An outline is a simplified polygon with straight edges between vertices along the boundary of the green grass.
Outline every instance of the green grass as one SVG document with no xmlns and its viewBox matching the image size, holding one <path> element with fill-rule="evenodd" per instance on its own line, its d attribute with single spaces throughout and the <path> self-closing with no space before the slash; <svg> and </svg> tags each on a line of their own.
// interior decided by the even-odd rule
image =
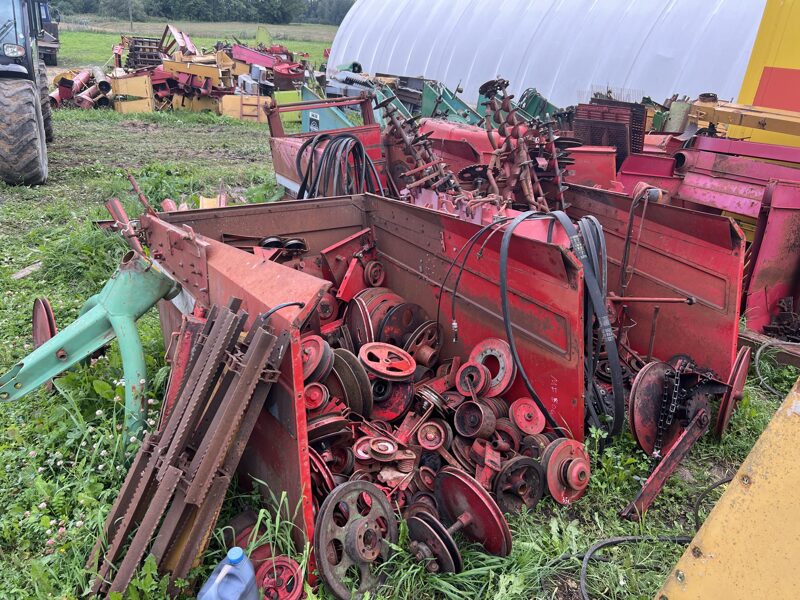
<svg viewBox="0 0 800 600">
<path fill-rule="evenodd" d="M 120 33 L 100 30 L 86 31 L 66 29 L 61 32 L 61 48 L 59 52 L 59 68 L 70 68 L 113 64 L 113 45 L 120 43 Z M 199 49 L 212 47 L 219 40 L 233 41 L 234 36 L 246 43 L 255 44 L 255 31 L 248 29 L 242 30 L 218 28 L 219 34 L 213 35 L 213 30 L 204 30 L 207 35 L 192 36 L 192 40 Z M 290 38 L 275 39 L 276 42 L 286 46 L 292 51 L 300 51 L 309 53 L 311 62 L 318 65 L 324 62 L 323 53 L 324 49 L 330 47 L 332 35 L 330 40 L 314 40 Z M 157 33 L 146 28 L 144 31 L 136 29 L 136 33 L 160 36 L 164 26 Z"/>
<path fill-rule="evenodd" d="M 34 297 L 49 296 L 61 328 L 75 319 L 84 300 L 99 289 L 115 269 L 125 248 L 119 239 L 94 229 L 92 220 L 106 218 L 103 201 L 120 196 L 132 216 L 141 211 L 123 174 L 129 168 L 154 203 L 167 197 L 194 203 L 199 195 L 214 195 L 222 178 L 233 194 L 263 202 L 277 192 L 268 156 L 267 128 L 203 114 L 170 113 L 130 116 L 101 111 L 62 110 L 55 113 L 56 141 L 51 147 L 51 182 L 38 188 L 0 186 L 0 330 L 0 373 L 30 351 L 30 311 Z M 114 344 L 103 359 L 77 369 L 58 380 L 59 393 L 48 395 L 43 389 L 0 409 L 0 598 L 78 598 L 87 585 L 83 565 L 125 474 L 120 466 L 137 448 L 120 437 L 123 404 L 114 398 L 122 395 L 117 381 L 123 376 L 118 351 Z M 642 524 L 622 522 L 616 514 L 632 497 L 651 466 L 627 434 L 601 453 L 589 439 L 593 470 L 589 494 L 575 505 L 565 508 L 545 499 L 531 513 L 509 519 L 515 537 L 512 555 L 505 559 L 489 556 L 463 542 L 466 571 L 457 575 L 432 576 L 410 558 L 402 541 L 388 569 L 390 585 L 376 596 L 389 599 L 540 598 L 577 598 L 579 560 L 560 556 L 579 554 L 600 537 L 635 534 L 674 535 L 692 533 L 690 514 L 693 500 L 701 488 L 738 467 L 780 402 L 767 396 L 750 382 L 728 434 L 720 443 L 706 435 L 667 486 Z M 592 598 L 651 598 L 684 548 L 667 544 L 639 544 L 610 549 L 588 570 Z M 157 411 L 164 379 L 163 348 L 156 312 L 152 311 L 139 322 L 150 373 L 158 374 L 151 409 Z M 138 573 L 128 598 L 164 598 L 163 584 L 149 566 Z M 286 506 L 281 517 L 268 519 L 267 536 L 288 552 Z M 219 523 L 255 499 L 230 491 Z M 223 554 L 218 532 L 199 571 L 202 579 Z M 772 366 L 766 369 L 771 381 L 785 390 L 797 373 Z M 23 279 L 11 280 L 11 274 L 40 260 L 44 268 Z M 294 555 L 304 562 L 307 548 Z M 329 598 L 324 591 L 308 598 Z M 715 495 L 701 513 L 706 515 Z"/>
</svg>

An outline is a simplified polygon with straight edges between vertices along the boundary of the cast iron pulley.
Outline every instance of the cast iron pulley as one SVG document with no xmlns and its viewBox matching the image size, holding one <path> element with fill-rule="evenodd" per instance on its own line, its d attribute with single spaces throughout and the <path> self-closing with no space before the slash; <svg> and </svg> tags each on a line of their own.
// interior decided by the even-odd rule
<svg viewBox="0 0 800 600">
<path fill-rule="evenodd" d="M 367 371 L 378 377 L 391 381 L 407 381 L 412 379 L 416 368 L 416 363 L 411 355 L 399 348 L 390 344 L 378 342 L 372 342 L 362 346 L 359 352 L 359 358 Z"/>
<path fill-rule="evenodd" d="M 492 436 L 492 444 L 495 449 L 502 453 L 506 454 L 519 451 L 523 435 L 521 431 L 513 424 L 511 420 L 505 417 L 496 418 L 495 430 Z"/>
<path fill-rule="evenodd" d="M 523 437 L 520 446 L 520 454 L 537 460 L 541 460 L 547 447 L 552 442 L 543 434 L 540 433 Z"/>
<path fill-rule="evenodd" d="M 371 413 L 373 404 L 372 389 L 370 381 L 367 373 L 356 355 L 345 349 L 341 348 L 333 351 L 335 356 L 335 364 L 338 371 L 346 372 L 348 379 L 349 382 L 355 381 L 358 391 L 356 395 L 360 398 L 360 410 L 358 410 L 351 405 L 351 409 L 365 417 L 369 417 Z M 348 378 L 352 375 L 352 381 Z"/>
<path fill-rule="evenodd" d="M 306 410 L 311 411 L 321 410 L 327 405 L 330 398 L 329 390 L 322 384 L 318 383 L 309 383 L 304 386 L 304 401 Z"/>
<path fill-rule="evenodd" d="M 529 398 L 520 398 L 511 404 L 509 416 L 511 420 L 524 434 L 531 435 L 541 433 L 544 429 L 546 424 L 544 415 L 533 400 Z"/>
<path fill-rule="evenodd" d="M 36 298 L 33 304 L 32 318 L 33 340 L 33 347 L 38 348 L 57 334 L 57 329 L 53 311 L 49 302 L 46 298 Z"/>
<path fill-rule="evenodd" d="M 444 445 L 446 440 L 446 433 L 443 426 L 439 423 L 431 420 L 422 424 L 417 431 L 417 441 L 422 448 L 428 451 L 436 451 Z"/>
<path fill-rule="evenodd" d="M 363 344 L 374 341 L 374 331 L 368 310 L 363 300 L 359 297 L 354 297 L 348 304 L 344 316 L 344 323 L 350 334 L 354 351 L 361 347 Z"/>
<path fill-rule="evenodd" d="M 402 418 L 407 412 L 414 400 L 414 384 L 410 382 L 394 382 L 378 378 L 372 380 L 371 384 L 374 402 L 371 413 L 374 419 L 392 422 Z"/>
<path fill-rule="evenodd" d="M 461 404 L 455 412 L 454 421 L 454 425 L 457 433 L 462 436 L 468 438 L 480 438 L 487 439 L 494 433 L 497 419 L 495 415 L 487 405 L 481 402 L 472 401 L 468 401 Z"/>
<path fill-rule="evenodd" d="M 324 414 L 317 417 L 310 418 L 307 423 L 308 444 L 315 444 L 323 442 L 327 442 L 331 444 L 341 442 L 348 443 L 352 438 L 352 431 L 350 428 L 350 421 L 346 418 L 337 414 Z"/>
<path fill-rule="evenodd" d="M 542 497 L 546 483 L 544 468 L 537 460 L 524 456 L 517 456 L 504 463 L 500 471 L 495 477 L 493 492 L 499 506 L 504 513 L 519 512 L 524 507 L 530 510 L 535 507 Z"/>
<path fill-rule="evenodd" d="M 436 321 L 426 321 L 410 334 L 403 347 L 415 360 L 418 365 L 422 365 L 426 367 L 432 367 L 438 360 L 440 350 L 443 342 L 443 338 L 441 326 Z"/>
<path fill-rule="evenodd" d="M 333 352 L 327 341 L 320 336 L 316 335 L 307 335 L 301 339 L 301 356 L 303 368 L 303 379 L 307 382 L 316 382 L 326 379 L 334 365 Z"/>
<path fill-rule="evenodd" d="M 542 460 L 542 464 L 545 470 L 548 489 L 554 500 L 560 504 L 567 505 L 577 500 L 586 493 L 590 477 L 590 465 L 589 456 L 583 444 L 574 440 L 563 438 L 558 438 L 549 444 L 544 453 Z"/>
<path fill-rule="evenodd" d="M 506 556 L 511 552 L 512 540 L 511 533 L 502 512 L 495 501 L 483 487 L 476 480 L 457 468 L 447 466 L 443 468 L 437 476 L 434 488 L 437 505 L 443 522 L 448 526 L 448 530 L 451 534 L 460 531 L 469 539 L 482 545 L 488 553 L 499 556 Z"/>
<path fill-rule="evenodd" d="M 457 373 L 456 378 L 456 388 L 459 393 L 468 397 L 475 397 L 484 395 L 489 388 L 491 379 L 491 374 L 488 368 L 482 364 L 470 361 L 463 364 Z"/>
<path fill-rule="evenodd" d="M 257 586 L 263 590 L 265 600 L 301 600 L 303 593 L 303 583 L 302 570 L 297 562 L 286 556 L 278 556 L 264 561 L 256 573 Z"/>
<path fill-rule="evenodd" d="M 376 340 L 403 348 L 414 332 L 425 323 L 430 321 L 428 315 L 420 305 L 409 302 L 403 302 L 390 309 L 380 323 L 377 329 Z"/>
<path fill-rule="evenodd" d="M 320 577 L 334 596 L 340 600 L 361 600 L 368 591 L 373 596 L 385 577 L 378 568 L 389 558 L 392 545 L 398 542 L 398 529 L 395 514 L 384 493 L 375 485 L 365 481 L 351 481 L 337 486 L 322 504 L 316 519 L 314 535 L 314 553 Z"/>
<path fill-rule="evenodd" d="M 486 392 L 486 396 L 501 396 L 512 386 L 516 373 L 516 367 L 508 342 L 497 338 L 487 338 L 475 346 L 469 356 L 469 361 L 479 363 L 487 367 L 492 375 L 489 386 Z"/>
<path fill-rule="evenodd" d="M 324 498 L 335 486 L 333 475 L 325 462 L 319 454 L 312 448 L 308 448 L 309 454 L 309 458 L 310 470 L 314 494 L 320 499 Z"/>
<path fill-rule="evenodd" d="M 721 398 L 714 432 L 717 438 L 721 438 L 727 428 L 734 410 L 743 396 L 743 392 L 750 364 L 751 350 L 749 347 L 745 346 L 739 350 L 727 383 L 728 388 Z"/>
<path fill-rule="evenodd" d="M 419 561 L 424 563 L 427 571 L 433 573 L 460 573 L 463 569 L 463 562 L 457 546 L 447 529 L 441 522 L 428 512 L 420 511 L 414 516 L 407 517 L 409 544 L 412 555 Z"/>
<path fill-rule="evenodd" d="M 364 280 L 365 284 L 371 287 L 380 287 L 385 283 L 386 273 L 383 264 L 379 261 L 373 260 L 366 263 L 364 267 Z"/>
</svg>

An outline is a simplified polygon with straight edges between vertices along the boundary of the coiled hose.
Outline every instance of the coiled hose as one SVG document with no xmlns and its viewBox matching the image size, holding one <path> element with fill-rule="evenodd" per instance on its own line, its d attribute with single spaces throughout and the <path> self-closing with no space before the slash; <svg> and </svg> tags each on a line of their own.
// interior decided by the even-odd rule
<svg viewBox="0 0 800 600">
<path fill-rule="evenodd" d="M 384 191 L 376 168 L 360 139 L 349 133 L 332 134 L 323 133 L 304 141 L 296 158 L 296 171 L 302 182 L 298 192 L 298 199 L 369 193 L 384 195 Z M 310 153 L 307 169 L 303 171 L 302 158 L 308 149 Z M 324 142 L 325 146 L 318 158 L 317 150 Z"/>
</svg>

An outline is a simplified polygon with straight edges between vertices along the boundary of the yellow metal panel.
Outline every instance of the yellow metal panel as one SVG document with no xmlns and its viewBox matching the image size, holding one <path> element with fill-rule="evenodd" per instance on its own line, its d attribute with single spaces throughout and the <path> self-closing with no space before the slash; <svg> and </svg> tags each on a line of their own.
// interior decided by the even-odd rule
<svg viewBox="0 0 800 600">
<path fill-rule="evenodd" d="M 114 110 L 121 113 L 137 113 L 152 112 L 154 108 L 153 98 L 145 98 L 147 99 L 131 100 L 127 101 L 115 100 L 113 103 Z"/>
<path fill-rule="evenodd" d="M 737 102 L 746 105 L 753 104 L 761 79 L 764 67 L 774 67 L 800 69 L 800 0 L 768 0 L 764 11 Z M 781 133 L 736 126 L 730 128 L 728 133 L 731 137 L 746 138 L 753 141 L 794 146 L 800 146 L 800 139 Z M 796 94 L 798 90 L 786 90 L 787 94 Z"/>
<path fill-rule="evenodd" d="M 800 555 L 800 501 L 797 494 L 800 489 L 800 379 L 794 387 L 742 465 L 735 477 L 669 576 L 656 598 L 672 600 L 751 600 L 761 598 L 788 600 L 800 597 L 800 585 L 798 581 L 798 559 Z"/>
<path fill-rule="evenodd" d="M 240 75 L 249 75 L 251 70 L 250 65 L 244 62 L 240 61 L 230 61 L 233 63 L 230 68 L 234 76 L 237 77 Z"/>
<path fill-rule="evenodd" d="M 127 96 L 141 98 L 151 98 L 153 95 L 152 83 L 149 75 L 135 77 L 115 78 L 111 79 L 112 87 L 112 93 L 116 96 Z"/>
<path fill-rule="evenodd" d="M 163 60 L 163 66 L 165 71 L 172 73 L 186 73 L 211 79 L 212 85 L 216 87 L 222 87 L 222 82 L 220 70 L 216 65 L 208 65 L 193 63 L 189 63 L 167 60 Z"/>
<path fill-rule="evenodd" d="M 210 111 L 218 114 L 219 106 L 218 102 L 216 98 L 206 96 L 190 97 L 175 95 L 172 103 L 173 109 L 179 110 L 181 109 L 196 112 Z"/>
<path fill-rule="evenodd" d="M 251 95 L 227 95 L 220 98 L 220 113 L 225 116 L 247 121 L 267 123 L 267 116 L 264 108 L 272 103 L 271 98 L 264 96 L 260 97 Z"/>
</svg>

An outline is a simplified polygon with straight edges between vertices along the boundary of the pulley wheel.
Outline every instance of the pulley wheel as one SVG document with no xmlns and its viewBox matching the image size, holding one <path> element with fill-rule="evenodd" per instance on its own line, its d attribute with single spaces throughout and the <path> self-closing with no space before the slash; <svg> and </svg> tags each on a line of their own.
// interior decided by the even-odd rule
<svg viewBox="0 0 800 600">
<path fill-rule="evenodd" d="M 407 381 L 412 379 L 416 368 L 416 363 L 412 357 L 402 349 L 390 344 L 378 342 L 364 344 L 359 351 L 359 358 L 367 371 L 381 378 L 391 381 Z"/>
<path fill-rule="evenodd" d="M 32 319 L 33 347 L 38 348 L 52 338 L 57 334 L 57 329 L 53 312 L 49 301 L 45 298 L 36 298 L 33 304 Z"/>
<path fill-rule="evenodd" d="M 412 335 L 420 326 L 429 321 L 428 315 L 420 305 L 409 302 L 404 302 L 392 308 L 381 322 L 377 331 L 376 340 L 382 342 L 394 345 L 402 348 Z"/>
<path fill-rule="evenodd" d="M 534 401 L 529 398 L 520 398 L 510 405 L 510 420 L 525 434 L 530 435 L 541 433 L 544 429 L 546 424 L 544 415 Z"/>
<path fill-rule="evenodd" d="M 361 385 L 357 377 L 346 360 L 341 354 L 334 353 L 334 368 L 332 374 L 336 376 L 341 383 L 344 391 L 344 397 L 341 398 L 347 405 L 350 410 L 358 414 L 362 414 L 364 404 L 362 396 Z"/>
<path fill-rule="evenodd" d="M 547 447 L 551 441 L 542 433 L 523 437 L 520 446 L 520 454 L 540 461 L 542 458 Z"/>
<path fill-rule="evenodd" d="M 293 560 L 285 555 L 265 560 L 258 569 L 256 576 L 257 586 L 263 590 L 265 600 L 301 600 L 303 593 L 303 580 L 301 567 Z"/>
<path fill-rule="evenodd" d="M 521 441 L 523 436 L 521 431 L 513 424 L 511 420 L 505 417 L 496 418 L 495 430 L 492 437 L 493 439 L 492 444 L 499 452 L 507 452 L 512 451 L 517 453 L 520 449 Z"/>
<path fill-rule="evenodd" d="M 437 476 L 434 491 L 439 511 L 445 524 L 450 527 L 460 518 L 468 520 L 460 530 L 466 537 L 482 545 L 491 555 L 506 556 L 510 553 L 512 544 L 511 532 L 500 508 L 488 493 L 476 480 L 460 470 L 452 467 L 444 467 Z"/>
<path fill-rule="evenodd" d="M 326 406 L 330 398 L 330 394 L 327 388 L 323 385 L 319 383 L 307 383 L 304 388 L 304 399 L 306 410 L 311 411 L 320 410 Z"/>
<path fill-rule="evenodd" d="M 398 528 L 394 512 L 385 495 L 377 486 L 365 481 L 351 481 L 337 486 L 321 505 L 315 522 L 314 541 L 314 553 L 320 577 L 335 597 L 340 600 L 361 600 L 369 592 L 372 596 L 383 581 L 385 575 L 380 573 L 379 567 L 388 560 L 392 545 L 398 542 Z"/>
<path fill-rule="evenodd" d="M 414 400 L 414 384 L 409 382 L 394 382 L 381 379 L 373 379 L 372 384 L 374 403 L 372 409 L 372 418 L 389 422 L 395 421 L 405 415 Z"/>
<path fill-rule="evenodd" d="M 403 347 L 415 360 L 420 365 L 430 367 L 437 362 L 443 339 L 442 330 L 440 325 L 434 321 L 426 321 L 419 326 L 408 338 Z"/>
<path fill-rule="evenodd" d="M 506 513 L 519 512 L 524 506 L 530 511 L 541 499 L 546 485 L 544 469 L 540 463 L 530 457 L 518 456 L 504 463 L 494 482 L 494 495 L 501 510 Z"/>
<path fill-rule="evenodd" d="M 350 422 L 345 418 L 337 414 L 329 414 L 309 419 L 307 423 L 308 444 L 314 444 L 326 441 L 332 444 L 334 439 L 337 442 L 348 442 L 352 437 L 352 432 L 349 426 Z"/>
<path fill-rule="evenodd" d="M 491 376 L 488 368 L 481 364 L 474 362 L 467 362 L 461 366 L 456 376 L 456 388 L 459 393 L 467 397 L 478 396 L 484 395 L 489 388 Z"/>
<path fill-rule="evenodd" d="M 434 421 L 428 421 L 420 426 L 416 434 L 419 445 L 424 449 L 428 451 L 436 451 L 444 445 L 446 440 L 446 434 L 442 425 Z"/>
<path fill-rule="evenodd" d="M 318 335 L 309 335 L 301 338 L 301 356 L 303 368 L 303 378 L 305 382 L 316 382 L 325 379 L 333 366 L 333 357 L 331 348 L 327 341 Z"/>
<path fill-rule="evenodd" d="M 367 262 L 364 268 L 364 280 L 365 284 L 371 287 L 379 287 L 384 284 L 386 277 L 386 273 L 383 264 L 376 260 Z"/>
<path fill-rule="evenodd" d="M 486 396 L 500 396 L 510 389 L 516 375 L 516 368 L 510 346 L 506 341 L 496 338 L 487 338 L 475 346 L 469 355 L 469 361 L 480 363 L 489 369 L 491 376 L 490 384 L 486 392 Z"/>
<path fill-rule="evenodd" d="M 362 407 L 359 414 L 365 417 L 369 417 L 372 410 L 373 401 L 371 384 L 367 373 L 362 364 L 356 355 L 345 349 L 337 349 L 333 351 L 335 355 L 344 361 L 350 369 L 355 378 L 360 392 Z"/>
<path fill-rule="evenodd" d="M 463 564 L 459 550 L 454 540 L 442 523 L 426 512 L 421 512 L 414 516 L 407 517 L 409 544 L 412 555 L 419 561 L 425 563 L 426 570 L 432 573 L 459 573 L 463 568 Z"/>
<path fill-rule="evenodd" d="M 715 435 L 719 438 L 721 438 L 728 426 L 734 410 L 743 396 L 743 392 L 750 364 L 751 350 L 748 346 L 743 346 L 739 351 L 727 383 L 728 389 L 721 398 L 714 431 Z"/>
<path fill-rule="evenodd" d="M 364 344 L 374 341 L 374 330 L 366 307 L 363 301 L 360 297 L 355 297 L 348 303 L 344 318 L 344 323 L 350 335 L 354 352 Z"/>
<path fill-rule="evenodd" d="M 333 475 L 325 462 L 317 452 L 312 448 L 308 448 L 309 454 L 310 471 L 312 482 L 316 484 L 313 491 L 318 497 L 323 498 L 332 491 L 335 486 Z"/>
<path fill-rule="evenodd" d="M 647 364 L 636 376 L 631 387 L 628 409 L 629 425 L 634 438 L 641 449 L 648 455 L 652 455 L 654 450 L 658 432 L 658 424 L 662 405 L 664 401 L 665 374 L 675 369 L 671 364 L 656 361 Z M 663 434 L 661 451 L 662 455 L 668 451 L 677 440 L 682 429 L 679 419 L 676 418 Z"/>
<path fill-rule="evenodd" d="M 554 500 L 560 504 L 567 505 L 577 500 L 586 493 L 590 477 L 590 463 L 588 454 L 583 444 L 574 440 L 560 438 L 550 443 L 543 456 L 542 463 L 546 473 L 546 479 L 549 491 Z"/>
<path fill-rule="evenodd" d="M 479 438 L 488 439 L 495 430 L 496 422 L 496 418 L 494 414 L 488 406 L 482 403 L 473 401 L 468 401 L 461 404 L 455 413 L 454 420 L 454 425 L 457 433 L 462 436 L 468 438 Z"/>
</svg>

